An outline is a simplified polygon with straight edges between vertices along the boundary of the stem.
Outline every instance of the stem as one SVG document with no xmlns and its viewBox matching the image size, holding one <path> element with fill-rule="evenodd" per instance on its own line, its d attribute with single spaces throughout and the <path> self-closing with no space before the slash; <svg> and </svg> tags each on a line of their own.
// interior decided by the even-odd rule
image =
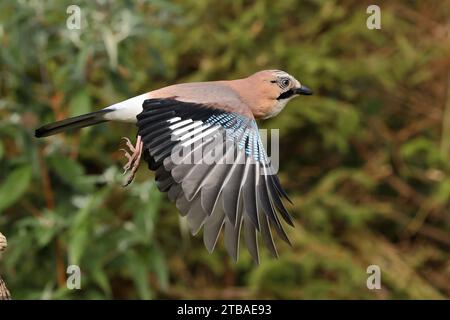
<svg viewBox="0 0 450 320">
<path fill-rule="evenodd" d="M 53 210 L 55 206 L 54 199 L 54 194 L 52 189 L 51 182 L 45 162 L 42 149 L 39 149 L 39 157 L 40 167 L 42 175 L 42 180 L 44 195 L 46 201 L 46 205 L 49 210 Z M 55 260 L 57 280 L 58 286 L 61 288 L 65 286 L 66 282 L 64 266 L 63 257 L 60 240 L 57 235 L 55 238 Z"/>
</svg>

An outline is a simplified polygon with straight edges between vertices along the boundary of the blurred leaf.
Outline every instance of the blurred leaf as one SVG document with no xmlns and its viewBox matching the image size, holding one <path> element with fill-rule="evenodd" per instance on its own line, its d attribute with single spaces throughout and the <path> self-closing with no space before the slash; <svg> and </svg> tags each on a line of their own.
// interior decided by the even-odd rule
<svg viewBox="0 0 450 320">
<path fill-rule="evenodd" d="M 82 166 L 77 162 L 68 157 L 65 157 L 61 155 L 55 154 L 48 158 L 50 168 L 56 172 L 59 178 L 67 184 L 79 190 L 86 187 L 83 178 L 84 174 L 84 170 Z"/>
<path fill-rule="evenodd" d="M 139 297 L 142 299 L 152 299 L 152 292 L 149 283 L 147 265 L 144 260 L 144 255 L 137 255 L 134 251 L 127 254 L 129 258 L 128 261 L 128 268 L 131 276 L 138 291 Z"/>
<path fill-rule="evenodd" d="M 29 185 L 31 181 L 31 166 L 25 165 L 20 167 L 13 170 L 7 177 L 4 181 L 0 188 L 0 212 L 7 208 L 16 202 L 25 192 Z"/>
<path fill-rule="evenodd" d="M 166 263 L 165 259 L 161 251 L 159 250 L 152 250 L 151 257 L 151 262 L 152 268 L 155 272 L 160 284 L 162 290 L 164 291 L 168 289 L 169 283 L 169 276 L 168 267 Z"/>
<path fill-rule="evenodd" d="M 91 109 L 92 109 L 91 97 L 89 93 L 86 89 L 83 89 L 79 91 L 75 93 L 75 94 L 70 100 L 69 104 L 70 116 L 77 116 L 83 114 L 88 113 L 92 111 Z"/>
</svg>

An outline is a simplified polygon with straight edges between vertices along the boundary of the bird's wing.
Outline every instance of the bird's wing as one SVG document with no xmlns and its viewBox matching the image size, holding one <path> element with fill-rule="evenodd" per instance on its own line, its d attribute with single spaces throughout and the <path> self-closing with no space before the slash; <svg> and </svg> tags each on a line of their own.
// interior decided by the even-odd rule
<svg viewBox="0 0 450 320">
<path fill-rule="evenodd" d="M 222 228 L 224 228 L 225 247 L 233 259 L 237 260 L 240 234 L 242 228 L 246 245 L 255 262 L 259 260 L 257 234 L 260 233 L 264 242 L 275 257 L 277 253 L 272 236 L 272 228 L 289 244 L 288 238 L 283 228 L 279 215 L 289 224 L 293 225 L 291 218 L 283 203 L 282 198 L 289 200 L 270 164 L 268 157 L 263 147 L 255 120 L 245 115 L 227 111 L 207 105 L 184 102 L 173 99 L 148 99 L 143 104 L 143 110 L 137 117 L 138 133 L 144 141 L 144 159 L 148 162 L 150 170 L 156 170 L 156 182 L 159 189 L 168 193 L 169 199 L 175 203 L 182 216 L 186 217 L 192 233 L 196 234 L 203 225 L 203 237 L 206 248 L 211 252 L 214 248 Z"/>
</svg>

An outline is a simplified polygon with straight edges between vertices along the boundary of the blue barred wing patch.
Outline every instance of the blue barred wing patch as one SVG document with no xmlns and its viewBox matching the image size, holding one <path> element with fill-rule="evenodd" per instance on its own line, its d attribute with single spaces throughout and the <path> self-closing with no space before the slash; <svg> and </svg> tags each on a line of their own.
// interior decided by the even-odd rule
<svg viewBox="0 0 450 320">
<path fill-rule="evenodd" d="M 227 139 L 237 143 L 238 149 L 244 149 L 247 156 L 252 158 L 256 161 L 258 161 L 264 164 L 268 164 L 268 158 L 263 145 L 256 122 L 256 121 L 252 119 L 250 120 L 245 116 L 234 113 L 223 113 L 218 115 L 213 115 L 206 119 L 205 123 L 212 125 L 219 125 L 225 129 Z"/>
</svg>

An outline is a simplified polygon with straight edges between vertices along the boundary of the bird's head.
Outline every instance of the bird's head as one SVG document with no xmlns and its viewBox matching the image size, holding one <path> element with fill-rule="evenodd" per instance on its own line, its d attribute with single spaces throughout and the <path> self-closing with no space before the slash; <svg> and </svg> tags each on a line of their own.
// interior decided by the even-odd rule
<svg viewBox="0 0 450 320">
<path fill-rule="evenodd" d="M 312 91 L 307 87 L 301 84 L 299 81 L 289 74 L 283 71 L 277 70 L 264 70 L 254 74 L 245 79 L 251 86 L 249 94 L 252 96 L 253 103 L 250 103 L 255 118 L 267 119 L 276 116 L 286 105 L 291 99 L 299 95 L 313 95 Z"/>
</svg>

